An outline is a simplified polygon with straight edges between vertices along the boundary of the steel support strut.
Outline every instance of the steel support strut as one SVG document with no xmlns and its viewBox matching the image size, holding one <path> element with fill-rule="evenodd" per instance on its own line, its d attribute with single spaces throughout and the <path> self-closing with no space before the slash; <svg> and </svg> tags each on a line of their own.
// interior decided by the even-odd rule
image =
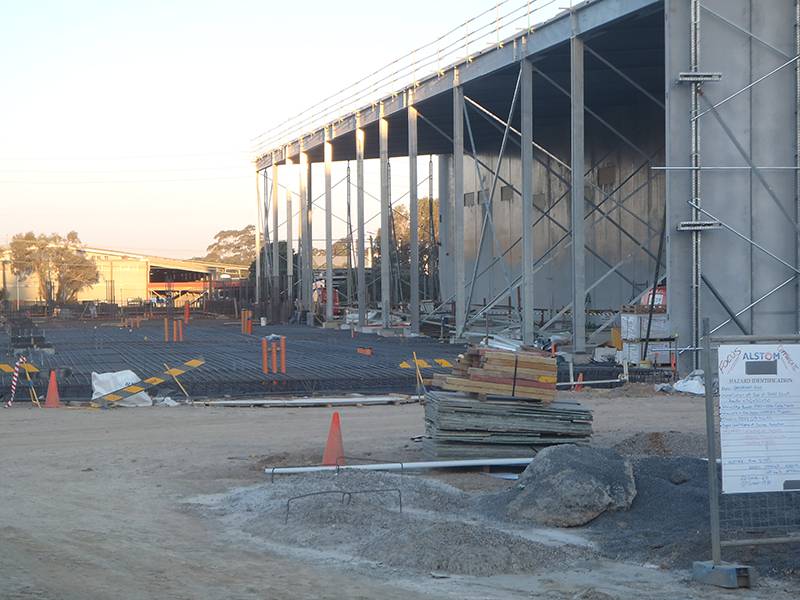
<svg viewBox="0 0 800 600">
<path fill-rule="evenodd" d="M 417 139 L 417 112 L 413 104 L 413 92 L 409 92 L 409 104 L 407 110 L 408 130 L 409 182 L 410 242 L 410 267 L 409 271 L 410 283 L 410 301 L 411 327 L 412 333 L 419 334 L 420 324 L 420 298 L 419 283 L 420 279 L 419 264 L 419 221 L 417 160 L 418 156 Z M 433 200 L 429 197 L 429 202 Z"/>
<path fill-rule="evenodd" d="M 333 320 L 334 297 L 333 278 L 333 254 L 332 231 L 332 199 L 331 176 L 332 162 L 333 158 L 332 153 L 332 145 L 330 137 L 330 128 L 326 132 L 326 140 L 324 144 L 324 183 L 326 215 L 325 216 L 325 237 L 326 275 L 326 293 L 325 316 L 327 322 Z"/>
<path fill-rule="evenodd" d="M 392 239 L 390 225 L 390 219 L 391 205 L 389 183 L 388 121 L 383 114 L 383 105 L 381 105 L 381 117 L 379 121 L 380 197 L 381 230 L 380 251 L 381 293 L 381 302 L 382 324 L 384 328 L 389 328 L 390 324 L 391 298 L 391 251 Z"/>
<path fill-rule="evenodd" d="M 533 137 L 533 70 L 531 62 L 524 58 L 521 62 L 521 125 L 522 133 L 521 140 L 522 196 L 522 238 L 523 242 L 522 265 L 522 342 L 527 345 L 533 345 L 535 335 L 534 326 L 535 322 L 534 305 L 534 241 L 533 170 L 534 166 Z"/>
<path fill-rule="evenodd" d="M 455 283 L 455 325 L 456 339 L 463 335 L 466 323 L 465 265 L 464 260 L 464 90 L 458 83 L 453 89 L 453 176 L 454 180 L 453 193 L 454 198 L 453 213 L 454 224 L 453 233 L 453 246 Z"/>
<path fill-rule="evenodd" d="M 273 157 L 272 174 L 272 188 L 271 192 L 272 196 L 271 202 L 273 239 L 272 240 L 272 261 L 273 265 L 272 278 L 272 289 L 270 298 L 271 302 L 271 319 L 273 323 L 280 321 L 279 310 L 281 293 L 280 289 L 281 281 L 280 277 L 279 230 L 279 214 L 278 210 L 279 194 L 278 176 L 279 172 L 277 162 Z"/>
<path fill-rule="evenodd" d="M 261 285 L 261 259 L 260 255 L 261 245 L 262 212 L 262 201 L 260 189 L 259 179 L 261 175 L 257 170 L 255 179 L 256 187 L 257 211 L 256 215 L 257 219 L 255 230 L 255 292 L 256 314 L 260 317 Z"/>
<path fill-rule="evenodd" d="M 356 201 L 357 223 L 357 287 L 358 309 L 358 326 L 363 328 L 366 324 L 367 299 L 366 293 L 365 254 L 364 191 L 364 164 L 365 132 L 360 126 L 359 120 L 359 126 L 356 130 Z"/>
<path fill-rule="evenodd" d="M 286 209 L 287 213 L 286 224 L 286 231 L 287 249 L 286 253 L 287 267 L 287 304 L 291 315 L 294 311 L 294 300 L 295 296 L 294 283 L 294 246 L 292 221 L 294 217 L 291 187 L 287 185 L 286 190 Z M 292 159 L 287 158 L 285 162 L 287 172 L 287 181 L 291 181 L 291 168 L 293 164 Z"/>
<path fill-rule="evenodd" d="M 573 351 L 579 353 L 586 352 L 586 327 L 585 242 L 584 217 L 585 213 L 584 190 L 584 88 L 584 53 L 582 40 L 575 36 L 570 41 L 571 73 L 571 166 L 572 172 L 571 195 L 572 265 L 572 315 Z"/>
</svg>

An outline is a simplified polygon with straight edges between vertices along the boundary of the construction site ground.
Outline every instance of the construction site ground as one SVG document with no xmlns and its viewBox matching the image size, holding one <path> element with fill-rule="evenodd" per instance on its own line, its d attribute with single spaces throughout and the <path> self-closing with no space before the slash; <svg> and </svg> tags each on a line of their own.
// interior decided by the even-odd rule
<svg viewBox="0 0 800 600">
<path fill-rule="evenodd" d="M 449 572 L 413 562 L 427 542 L 397 535 L 383 559 L 363 562 L 336 551 L 339 541 L 346 548 L 353 522 L 325 542 L 325 552 L 265 542 L 271 522 L 255 520 L 257 532 L 249 534 L 207 508 L 210 499 L 260 497 L 269 481 L 262 469 L 268 465 L 319 464 L 332 410 L 321 408 L 286 409 L 191 407 L 94 410 L 81 408 L 46 410 L 19 404 L 0 413 L 0 482 L 0 598 L 168 598 L 584 598 L 737 598 L 742 595 L 694 584 L 685 568 L 621 558 L 593 551 L 581 543 L 582 532 L 568 529 L 547 531 L 520 526 L 528 561 L 510 575 L 475 576 L 468 550 Z M 689 396 L 653 394 L 647 385 L 580 393 L 581 399 L 595 410 L 595 444 L 648 454 L 703 454 L 703 401 Z M 422 459 L 419 444 L 412 439 L 423 432 L 423 408 L 416 404 L 342 409 L 341 413 L 346 453 L 370 459 L 403 460 Z M 467 493 L 492 493 L 514 484 L 474 471 L 470 472 L 428 472 L 407 482 L 406 501 L 412 509 L 421 489 L 442 490 L 442 498 Z M 747 597 L 776 599 L 795 597 L 796 573 L 764 578 Z M 495 531 L 490 538 L 475 540 L 486 557 L 503 551 L 513 533 Z M 284 478 L 275 484 L 281 495 L 308 488 L 308 480 Z M 673 537 L 680 538 L 686 525 L 676 516 Z M 313 519 L 303 539 L 313 541 Z M 452 531 L 446 530 L 447 539 L 464 541 Z M 548 538 L 544 547 L 529 541 Z M 302 509 L 291 518 L 303 519 Z M 272 521 L 283 528 L 283 518 Z M 385 525 L 365 522 L 364 527 Z"/>
</svg>

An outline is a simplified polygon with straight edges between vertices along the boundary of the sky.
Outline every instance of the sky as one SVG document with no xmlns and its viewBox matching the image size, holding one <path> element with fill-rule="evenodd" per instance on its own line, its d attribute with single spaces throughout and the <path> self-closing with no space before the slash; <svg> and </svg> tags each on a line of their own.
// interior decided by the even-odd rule
<svg viewBox="0 0 800 600">
<path fill-rule="evenodd" d="M 77 231 L 86 245 L 174 257 L 202 256 L 217 230 L 239 228 L 254 222 L 257 209 L 254 137 L 390 61 L 496 4 L 486 0 L 406 0 L 394 4 L 372 0 L 297 0 L 293 1 L 217 0 L 0 0 L 0 245 L 24 230 L 42 233 Z M 342 234 L 344 211 L 339 208 L 333 235 Z M 322 217 L 315 219 L 314 238 L 324 235 Z M 421 176 L 427 176 L 427 158 Z"/>
</svg>

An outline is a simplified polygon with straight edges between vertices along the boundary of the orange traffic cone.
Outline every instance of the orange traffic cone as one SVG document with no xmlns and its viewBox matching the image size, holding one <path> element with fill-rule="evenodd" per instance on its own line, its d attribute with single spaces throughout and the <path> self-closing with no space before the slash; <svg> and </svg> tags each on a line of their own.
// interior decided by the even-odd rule
<svg viewBox="0 0 800 600">
<path fill-rule="evenodd" d="M 341 430 L 339 411 L 333 413 L 330 427 L 322 461 L 323 465 L 335 466 L 344 464 L 344 453 Z"/>
<path fill-rule="evenodd" d="M 55 370 L 51 370 L 48 388 L 44 408 L 57 408 L 61 407 Z"/>
<path fill-rule="evenodd" d="M 584 377 L 583 373 L 579 373 L 577 379 L 577 383 L 574 387 L 574 391 L 578 392 L 583 390 L 583 387 L 582 382 L 584 381 Z"/>
</svg>

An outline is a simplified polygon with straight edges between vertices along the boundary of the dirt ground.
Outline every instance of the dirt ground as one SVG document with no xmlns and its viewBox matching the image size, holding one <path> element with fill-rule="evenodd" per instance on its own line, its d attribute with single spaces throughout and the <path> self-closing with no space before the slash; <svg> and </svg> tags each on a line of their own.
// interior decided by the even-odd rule
<svg viewBox="0 0 800 600">
<path fill-rule="evenodd" d="M 679 597 L 718 598 L 742 596 L 691 584 L 687 573 L 663 570 L 653 566 L 598 560 L 534 576 L 442 577 L 436 573 L 421 577 L 389 569 L 371 568 L 283 552 L 225 530 L 220 522 L 193 511 L 184 501 L 190 498 L 263 482 L 265 464 L 306 464 L 319 462 L 332 410 L 186 407 L 100 410 L 81 409 L 37 410 L 20 404 L 0 414 L 0 598 L 22 599 L 183 598 L 187 599 L 314 598 L 674 598 Z M 579 399 L 595 409 L 596 444 L 609 447 L 641 431 L 680 431 L 701 434 L 704 428 L 702 399 L 650 394 L 646 386 L 632 386 L 623 392 L 584 392 Z M 423 432 L 423 411 L 417 404 L 342 409 L 341 413 L 346 453 L 389 460 L 422 458 L 419 444 L 411 439 Z M 442 479 L 468 490 L 509 484 L 481 473 L 442 475 Z M 791 582 L 767 581 L 746 597 L 791 598 Z"/>
</svg>

